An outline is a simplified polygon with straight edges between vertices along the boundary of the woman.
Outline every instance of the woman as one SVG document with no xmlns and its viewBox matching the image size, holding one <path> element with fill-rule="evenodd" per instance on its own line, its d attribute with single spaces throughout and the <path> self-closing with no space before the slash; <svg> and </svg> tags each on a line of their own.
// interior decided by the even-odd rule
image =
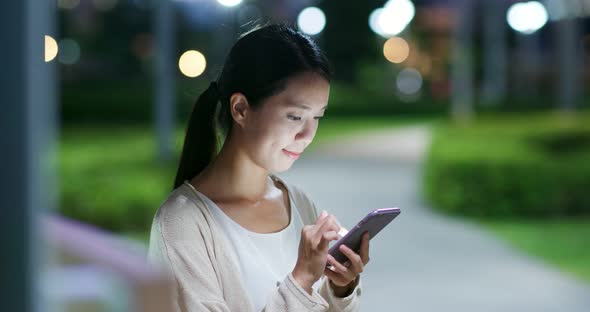
<svg viewBox="0 0 590 312">
<path fill-rule="evenodd" d="M 169 270 L 175 281 L 175 301 L 180 311 L 355 311 L 359 310 L 360 274 L 368 262 L 369 245 L 367 235 L 358 254 L 345 247 L 341 249 L 350 259 L 344 264 L 338 263 L 327 252 L 330 241 L 338 239 L 340 227 L 335 217 L 323 211 L 319 216 L 313 203 L 302 190 L 285 182 L 273 173 L 287 170 L 312 141 L 328 103 L 330 74 L 328 62 L 313 40 L 285 25 L 269 25 L 252 31 L 242 36 L 231 49 L 221 74 L 198 99 L 190 118 L 173 192 L 157 211 L 152 226 L 149 255 L 151 260 Z M 218 135 L 225 137 L 221 150 L 217 151 Z"/>
</svg>

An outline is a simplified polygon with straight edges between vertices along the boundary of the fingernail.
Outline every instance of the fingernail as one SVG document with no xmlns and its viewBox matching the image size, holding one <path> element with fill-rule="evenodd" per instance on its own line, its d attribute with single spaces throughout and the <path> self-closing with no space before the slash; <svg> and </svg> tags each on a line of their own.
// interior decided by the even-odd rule
<svg viewBox="0 0 590 312">
<path fill-rule="evenodd" d="M 318 217 L 323 218 L 327 215 L 327 213 L 324 209 L 320 214 L 321 215 Z"/>
</svg>

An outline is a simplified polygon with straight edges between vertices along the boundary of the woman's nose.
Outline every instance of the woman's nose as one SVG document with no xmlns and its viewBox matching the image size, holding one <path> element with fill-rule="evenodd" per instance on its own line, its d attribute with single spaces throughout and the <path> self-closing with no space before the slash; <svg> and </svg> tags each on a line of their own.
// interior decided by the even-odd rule
<svg viewBox="0 0 590 312">
<path fill-rule="evenodd" d="M 313 121 L 306 121 L 305 123 L 296 136 L 296 140 L 302 140 L 307 141 L 308 145 L 312 141 L 315 135 L 317 128 L 317 122 Z"/>
</svg>

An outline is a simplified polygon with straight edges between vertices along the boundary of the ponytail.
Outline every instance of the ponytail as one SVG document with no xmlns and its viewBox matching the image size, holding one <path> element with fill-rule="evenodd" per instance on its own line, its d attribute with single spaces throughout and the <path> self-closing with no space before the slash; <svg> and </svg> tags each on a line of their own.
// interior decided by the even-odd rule
<svg viewBox="0 0 590 312">
<path fill-rule="evenodd" d="M 200 173 L 214 158 L 217 153 L 217 125 L 215 116 L 218 104 L 220 100 L 220 93 L 216 82 L 212 82 L 209 86 L 199 97 L 192 110 L 188 124 L 179 165 L 174 184 L 174 189 L 183 184 L 185 180 L 189 180 Z"/>
</svg>

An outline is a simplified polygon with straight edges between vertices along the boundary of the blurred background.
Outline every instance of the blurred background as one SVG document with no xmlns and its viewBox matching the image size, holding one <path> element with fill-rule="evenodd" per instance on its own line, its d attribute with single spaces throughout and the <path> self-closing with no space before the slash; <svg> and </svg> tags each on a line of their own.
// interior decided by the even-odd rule
<svg viewBox="0 0 590 312">
<path fill-rule="evenodd" d="M 590 99 L 586 87 L 590 82 L 590 0 L 517 1 L 513 0 L 391 0 L 387 1 L 245 0 L 28 0 L 1 3 L 1 58 L 6 63 L 1 82 L 2 214 L 2 289 L 9 311 L 51 310 L 64 311 L 156 311 L 162 309 L 161 297 L 167 286 L 166 278 L 148 268 L 144 259 L 152 219 L 157 209 L 171 191 L 188 115 L 198 96 L 221 71 L 226 54 L 240 35 L 257 25 L 284 22 L 311 36 L 326 53 L 334 68 L 329 107 L 312 145 L 291 170 L 281 175 L 309 192 L 319 206 L 335 214 L 344 226 L 351 227 L 372 209 L 399 205 L 403 213 L 373 241 L 371 264 L 364 275 L 363 311 L 464 311 L 476 309 L 480 311 L 589 311 L 590 299 Z"/>
</svg>

